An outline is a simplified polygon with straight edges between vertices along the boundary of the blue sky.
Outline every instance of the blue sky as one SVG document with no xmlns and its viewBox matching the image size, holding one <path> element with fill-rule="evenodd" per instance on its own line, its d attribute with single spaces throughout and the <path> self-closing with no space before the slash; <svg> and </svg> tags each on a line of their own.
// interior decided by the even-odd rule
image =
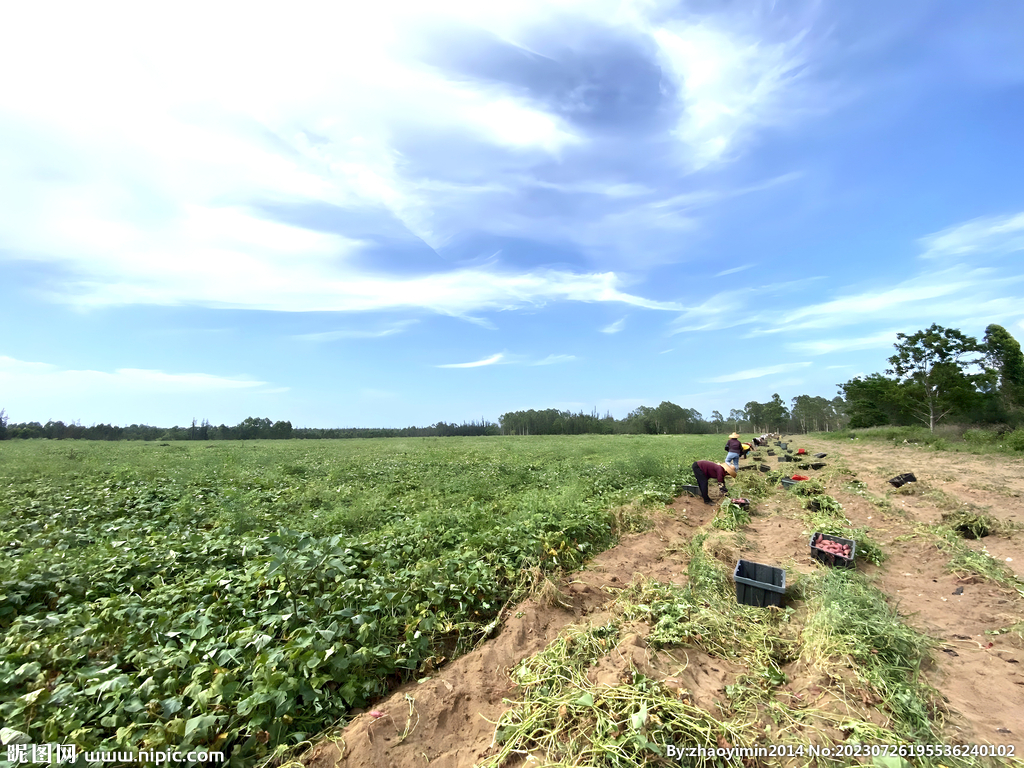
<svg viewBox="0 0 1024 768">
<path fill-rule="evenodd" d="M 836 396 L 838 382 L 884 369 L 895 336 L 939 323 L 979 337 L 992 322 L 1024 340 L 1024 4 L 1017 2 L 938 3 L 706 2 L 290 3 L 255 15 L 251 3 L 179 3 L 170 12 L 148 4 L 21 4 L 6 10 L 0 45 L 0 404 L 14 422 L 56 420 L 124 424 L 237 423 L 248 415 L 289 420 L 296 426 L 405 426 L 498 417 L 509 410 L 553 407 L 623 415 L 666 399 L 709 416 L 778 394 Z"/>
</svg>

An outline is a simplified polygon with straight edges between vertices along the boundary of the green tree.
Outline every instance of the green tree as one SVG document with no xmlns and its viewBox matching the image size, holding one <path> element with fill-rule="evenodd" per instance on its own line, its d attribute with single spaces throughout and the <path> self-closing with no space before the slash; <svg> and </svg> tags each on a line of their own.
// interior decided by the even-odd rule
<svg viewBox="0 0 1024 768">
<path fill-rule="evenodd" d="M 272 426 L 271 421 L 267 418 L 248 417 L 235 427 L 235 436 L 239 439 L 256 439 L 269 437 Z"/>
<path fill-rule="evenodd" d="M 657 431 L 661 433 L 678 434 L 684 432 L 688 415 L 682 407 L 668 401 L 663 401 L 655 410 L 653 415 Z"/>
<path fill-rule="evenodd" d="M 929 328 L 911 335 L 897 333 L 896 354 L 889 358 L 890 368 L 887 372 L 904 384 L 915 415 L 933 431 L 936 424 L 947 415 L 955 410 L 968 407 L 977 394 L 977 385 L 984 372 L 968 373 L 970 368 L 979 366 L 982 359 L 981 348 L 973 337 L 966 336 L 958 330 L 933 324 Z"/>
<path fill-rule="evenodd" d="M 898 425 L 909 423 L 914 419 L 907 398 L 906 388 L 897 381 L 882 374 L 876 373 L 866 377 L 856 377 L 838 386 L 845 396 L 845 411 L 849 419 L 849 428 L 863 428 L 893 424 Z"/>
<path fill-rule="evenodd" d="M 825 398 L 818 396 L 801 395 L 792 399 L 791 413 L 793 421 L 801 432 L 829 430 L 834 426 L 837 420 L 833 403 Z"/>
<path fill-rule="evenodd" d="M 735 426 L 735 431 L 739 432 L 739 424 L 748 420 L 753 431 L 768 431 L 767 424 L 765 420 L 763 405 L 752 400 L 746 404 L 741 412 L 734 410 L 730 412 L 730 420 L 734 422 Z M 739 413 L 743 413 L 747 419 L 741 419 L 735 418 Z"/>
<path fill-rule="evenodd" d="M 6 413 L 5 409 L 0 409 L 0 440 L 7 439 L 7 431 L 8 417 Z"/>
<path fill-rule="evenodd" d="M 790 414 L 779 394 L 775 393 L 772 397 L 772 400 L 767 403 L 762 404 L 762 416 L 765 420 L 769 430 L 780 430 L 783 426 L 790 418 Z"/>
<path fill-rule="evenodd" d="M 999 325 L 991 324 L 986 328 L 983 345 L 987 364 L 996 373 L 998 390 L 1006 406 L 1011 407 L 1024 405 L 1024 355 L 1018 342 L 1006 329 Z"/>
<path fill-rule="evenodd" d="M 710 426 L 714 432 L 721 432 L 724 425 L 725 420 L 722 414 L 717 410 L 713 410 L 711 414 L 711 419 Z"/>
<path fill-rule="evenodd" d="M 272 425 L 270 437 L 277 439 L 289 439 L 292 435 L 293 427 L 290 421 L 277 421 Z"/>
<path fill-rule="evenodd" d="M 659 430 L 655 414 L 655 409 L 648 406 L 639 406 L 629 413 L 626 418 L 632 432 L 643 434 L 657 434 Z"/>
</svg>

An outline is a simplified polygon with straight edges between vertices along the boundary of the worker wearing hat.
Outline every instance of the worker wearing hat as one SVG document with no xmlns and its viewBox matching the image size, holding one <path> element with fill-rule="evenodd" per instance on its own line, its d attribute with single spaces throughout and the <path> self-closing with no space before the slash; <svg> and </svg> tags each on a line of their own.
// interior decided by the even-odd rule
<svg viewBox="0 0 1024 768">
<path fill-rule="evenodd" d="M 702 461 L 693 462 L 692 470 L 702 497 L 705 504 L 712 504 L 708 491 L 708 482 L 711 477 L 719 481 L 719 490 L 723 495 L 728 492 L 724 482 L 727 474 L 733 478 L 737 477 L 737 469 L 730 464 Z"/>
<path fill-rule="evenodd" d="M 738 433 L 734 432 L 729 435 L 729 439 L 725 447 L 727 452 L 726 463 L 731 465 L 738 470 L 740 457 L 743 452 L 743 448 Z"/>
</svg>

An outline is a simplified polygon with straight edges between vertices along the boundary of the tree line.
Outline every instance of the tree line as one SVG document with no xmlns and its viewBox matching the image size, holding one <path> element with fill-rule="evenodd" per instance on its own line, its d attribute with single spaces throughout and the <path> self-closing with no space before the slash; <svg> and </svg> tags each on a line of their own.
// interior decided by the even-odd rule
<svg viewBox="0 0 1024 768">
<path fill-rule="evenodd" d="M 383 437 L 474 436 L 497 435 L 501 433 L 498 425 L 484 420 L 459 424 L 440 422 L 427 427 L 385 428 L 294 428 L 290 421 L 272 421 L 268 418 L 248 417 L 238 424 L 213 426 L 206 419 L 200 422 L 194 419 L 188 427 L 174 426 L 170 428 L 135 424 L 125 427 L 106 424 L 84 426 L 77 422 L 66 424 L 60 421 L 9 423 L 5 411 L 0 410 L 0 439 L 76 439 L 114 441 L 124 440 L 163 441 L 186 440 L 314 439 L 330 439 Z"/>
<path fill-rule="evenodd" d="M 60 439 L 165 441 L 184 440 L 315 439 L 521 435 L 632 434 L 715 434 L 737 430 L 765 432 L 774 431 L 801 432 L 838 429 L 844 425 L 842 398 L 832 400 L 804 395 L 794 398 L 788 407 L 776 393 L 769 402 L 749 402 L 741 409 L 732 409 L 727 418 L 715 410 L 708 419 L 698 411 L 665 400 L 658 407 L 639 406 L 622 419 L 616 419 L 610 413 L 600 416 L 596 410 L 589 413 L 555 409 L 515 411 L 502 415 L 497 424 L 482 418 L 479 422 L 447 423 L 442 421 L 425 427 L 385 428 L 296 428 L 288 421 L 272 421 L 267 418 L 249 417 L 234 426 L 214 426 L 205 420 L 193 420 L 190 426 L 169 428 L 134 424 L 126 427 L 104 424 L 90 426 L 56 421 L 8 424 L 5 413 L 0 410 L 0 439 Z"/>
<path fill-rule="evenodd" d="M 724 415 L 715 409 L 707 418 L 694 409 L 663 400 L 657 407 L 639 406 L 620 420 L 611 415 L 554 409 L 513 411 L 502 415 L 496 424 L 483 418 L 479 422 L 447 423 L 442 421 L 425 427 L 385 428 L 295 428 L 290 422 L 250 416 L 232 427 L 193 419 L 190 426 L 168 428 L 134 424 L 126 427 L 103 424 L 88 426 L 60 421 L 9 423 L 6 412 L 0 408 L 0 439 L 180 440 L 315 439 L 521 435 L 630 434 L 715 434 L 732 431 L 801 433 L 888 425 L 903 426 L 923 423 L 931 429 L 943 421 L 978 424 L 1024 425 L 1024 355 L 1017 340 L 1001 325 L 988 325 L 982 342 L 957 330 L 936 325 L 909 335 L 898 332 L 886 372 L 854 378 L 837 386 L 842 394 L 831 399 L 801 394 L 787 403 L 777 393 L 764 403 L 752 401 Z"/>
<path fill-rule="evenodd" d="M 596 411 L 587 414 L 554 409 L 517 411 L 504 414 L 499 418 L 502 434 L 522 435 L 577 434 L 716 434 L 733 431 L 760 432 L 791 432 L 830 431 L 842 428 L 846 421 L 842 398 L 837 397 L 832 400 L 804 395 L 793 398 L 788 406 L 776 392 L 766 403 L 748 402 L 743 408 L 730 410 L 728 417 L 715 410 L 707 418 L 695 410 L 665 400 L 656 407 L 639 406 L 622 419 L 615 419 L 610 413 L 600 418 Z"/>
</svg>

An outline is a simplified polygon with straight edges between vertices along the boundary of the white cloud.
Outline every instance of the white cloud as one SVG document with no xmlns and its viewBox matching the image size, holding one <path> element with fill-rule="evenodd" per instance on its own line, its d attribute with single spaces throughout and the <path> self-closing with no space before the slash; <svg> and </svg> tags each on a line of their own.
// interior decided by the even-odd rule
<svg viewBox="0 0 1024 768">
<path fill-rule="evenodd" d="M 812 340 L 786 343 L 786 348 L 804 354 L 819 355 L 839 351 L 844 351 L 890 347 L 895 342 L 897 330 L 888 330 L 864 337 L 843 339 L 841 338 Z"/>
<path fill-rule="evenodd" d="M 66 422 L 79 420 L 83 423 L 155 423 L 163 425 L 186 423 L 193 417 L 209 416 L 211 421 L 235 423 L 246 416 L 278 408 L 287 398 L 288 386 L 276 386 L 250 376 L 228 376 L 199 372 L 170 372 L 162 370 L 124 367 L 111 370 L 73 369 L 40 362 L 30 362 L 0 356 L 0 385 L 5 407 L 13 420 L 20 422 L 60 419 Z"/>
<path fill-rule="evenodd" d="M 108 371 L 63 369 L 47 363 L 21 361 L 13 358 L 0 356 L 0 381 L 6 395 L 14 399 L 46 392 L 63 397 L 64 393 L 102 392 L 109 395 L 119 393 L 132 394 L 141 393 L 150 395 L 165 394 L 202 393 L 263 389 L 268 383 L 245 377 L 226 377 L 203 373 L 168 373 L 160 370 L 124 368 Z"/>
<path fill-rule="evenodd" d="M 577 359 L 576 356 L 563 354 L 559 355 L 552 354 L 541 360 L 531 363 L 532 366 L 539 366 L 563 363 L 573 361 Z"/>
<path fill-rule="evenodd" d="M 444 364 L 434 366 L 440 368 L 473 368 L 487 366 L 502 362 L 505 356 L 502 352 L 488 358 L 477 361 L 464 363 Z"/>
<path fill-rule="evenodd" d="M 649 309 L 681 311 L 682 305 L 675 302 L 655 301 L 621 291 L 621 279 L 616 273 L 577 273 L 551 270 L 519 273 L 494 269 L 465 269 L 414 277 L 391 277 L 354 270 L 347 271 L 325 262 L 311 264 L 296 260 L 255 259 L 238 251 L 229 259 L 225 253 L 204 262 L 198 254 L 191 260 L 192 272 L 173 259 L 152 262 L 148 275 L 126 263 L 120 275 L 111 270 L 104 281 L 97 278 L 66 284 L 54 297 L 85 308 L 143 303 L 170 305 L 185 303 L 202 306 L 288 311 L 362 311 L 401 308 L 421 308 L 456 316 L 490 327 L 490 321 L 470 317 L 471 312 L 543 305 L 552 301 L 617 302 Z"/>
<path fill-rule="evenodd" d="M 295 335 L 294 338 L 307 341 L 324 342 L 346 339 L 364 339 L 381 338 L 402 333 L 410 326 L 419 321 L 411 320 L 393 324 L 385 328 L 377 329 L 347 329 Z"/>
<path fill-rule="evenodd" d="M 811 362 L 798 362 L 745 370 L 730 374 L 703 380 L 709 383 L 723 383 L 753 379 L 781 373 L 788 373 L 794 369 L 810 366 Z"/>
<path fill-rule="evenodd" d="M 626 318 L 621 318 L 620 320 L 616 321 L 601 329 L 601 332 L 607 334 L 613 334 L 618 333 L 623 330 Z"/>
<path fill-rule="evenodd" d="M 783 283 L 772 283 L 727 290 L 711 295 L 700 305 L 687 307 L 671 324 L 669 334 L 707 330 L 720 330 L 747 324 L 755 324 L 760 326 L 764 323 L 771 325 L 779 321 L 779 313 L 775 311 L 767 312 L 762 309 L 767 299 L 779 297 L 794 293 L 823 279 L 814 276 Z"/>
<path fill-rule="evenodd" d="M 264 220 L 249 207 L 253 202 L 320 203 L 352 210 L 385 211 L 431 248 L 468 227 L 520 235 L 539 228 L 548 240 L 569 240 L 592 250 L 611 247 L 635 259 L 637 226 L 681 232 L 694 226 L 681 198 L 666 207 L 606 214 L 591 228 L 574 221 L 527 221 L 468 203 L 481 194 L 501 195 L 533 183 L 623 200 L 654 192 L 633 181 L 584 179 L 560 185 L 533 179 L 537 163 L 586 144 L 567 123 L 510 87 L 450 75 L 417 59 L 425 29 L 457 24 L 479 27 L 527 48 L 539 36 L 564 40 L 559 31 L 600 24 L 656 45 L 682 88 L 678 137 L 700 165 L 724 158 L 758 125 L 776 120 L 793 81 L 789 70 L 804 59 L 799 38 L 758 46 L 754 36 L 734 31 L 727 19 L 664 24 L 655 5 L 541 0 L 502 5 L 448 0 L 438 3 L 299 3 L 286 13 L 262 13 L 238 2 L 210 6 L 186 2 L 172 15 L 138 2 L 62 7 L 58 18 L 44 7 L 26 2 L 6 13 L 0 68 L 20 75 L 0 83 L 0 245 L 16 257 L 56 263 L 74 277 L 51 285 L 53 298 L 89 306 L 141 303 L 302 311 L 417 306 L 451 314 L 564 300 L 619 301 L 646 308 L 679 308 L 621 293 L 617 274 L 497 273 L 493 268 L 413 279 L 388 279 L 353 267 L 366 242 Z M 482 142 L 501 159 L 481 166 L 463 182 L 433 177 L 397 148 L 414 123 L 417 136 L 451 147 Z M 433 301 L 417 291 L 439 288 L 441 297 Z M 483 286 L 483 299 L 474 303 L 472 290 Z"/>
<path fill-rule="evenodd" d="M 414 116 L 423 133 L 469 134 L 508 150 L 553 153 L 578 140 L 556 117 L 495 86 L 445 79 L 440 72 L 411 59 L 404 44 L 422 22 L 438 14 L 457 19 L 463 5 L 428 9 L 405 3 L 346 4 L 302 3 L 287 14 L 255 12 L 244 5 L 184 6 L 170 16 L 146 5 L 101 4 L 88 10 L 67 6 L 56 19 L 44 8 L 25 5 L 6 15 L 0 68 L 21 73 L 0 85 L 0 167 L 6 170 L 0 186 L 0 243 L 19 257 L 58 262 L 84 277 L 88 303 L 121 303 L 110 294 L 135 294 L 138 303 L 190 303 L 189 275 L 231 306 L 247 306 L 247 288 L 269 289 L 290 271 L 315 284 L 361 245 L 358 241 L 261 220 L 244 208 L 247 201 L 320 202 L 341 206 L 385 208 L 423 241 L 437 245 L 444 237 L 433 218 L 433 193 L 419 188 L 420 179 L 406 175 L 392 135 Z"/>
<path fill-rule="evenodd" d="M 556 183 L 524 176 L 519 182 L 527 185 L 556 190 L 565 193 L 582 193 L 599 195 L 611 198 L 622 198 L 633 197 L 651 194 L 655 190 L 641 184 L 633 183 L 619 183 L 595 181 L 588 181 L 573 183 Z"/>
<path fill-rule="evenodd" d="M 1024 276 L 1009 276 L 991 268 L 972 268 L 958 265 L 946 270 L 930 271 L 909 277 L 901 282 L 884 289 L 874 288 L 795 309 L 774 321 L 767 317 L 763 326 L 751 335 L 755 335 L 850 326 L 870 321 L 900 322 L 907 324 L 962 324 L 983 314 L 992 322 L 1020 315 L 1020 305 L 1016 297 L 1003 295 L 1010 284 L 1024 282 Z"/>
<path fill-rule="evenodd" d="M 926 327 L 933 322 L 952 326 L 1014 321 L 1021 313 L 1019 300 L 1009 287 L 1024 281 L 1024 276 L 1017 276 L 992 268 L 975 268 L 959 265 L 953 267 L 907 275 L 903 280 L 880 287 L 876 283 L 859 291 L 853 288 L 845 295 L 818 301 L 804 301 L 782 313 L 775 308 L 763 309 L 765 296 L 782 297 L 821 281 L 818 277 L 788 283 L 723 291 L 710 297 L 700 305 L 688 308 L 671 324 L 670 333 L 726 329 L 749 325 L 748 338 L 780 334 L 819 334 L 824 330 L 884 322 L 891 327 L 897 322 L 903 332 L 913 332 L 915 326 Z M 811 345 L 800 348 L 811 354 L 824 354 L 832 343 L 838 347 L 845 342 L 839 338 L 818 343 L 811 341 L 790 343 Z M 798 300 L 793 297 L 785 297 L 787 304 Z M 880 333 L 872 339 L 880 341 Z"/>
<path fill-rule="evenodd" d="M 453 315 L 459 319 L 489 330 L 497 330 L 496 324 L 487 318 L 478 317 L 462 314 Z"/>
<path fill-rule="evenodd" d="M 563 354 L 552 354 L 542 359 L 532 361 L 529 357 L 519 354 L 511 354 L 503 352 L 478 361 L 462 363 L 435 365 L 439 368 L 474 368 L 498 364 L 510 365 L 544 366 L 575 361 L 577 357 L 573 355 Z"/>
<path fill-rule="evenodd" d="M 688 148 L 693 165 L 699 168 L 727 158 L 744 135 L 754 128 L 791 119 L 798 109 L 789 96 L 806 56 L 801 50 L 802 36 L 799 32 L 789 40 L 775 44 L 743 35 L 735 19 L 716 27 L 714 20 L 672 22 L 651 30 L 651 36 L 658 46 L 668 73 L 674 76 L 681 90 L 681 114 L 676 132 L 681 142 Z"/>
<path fill-rule="evenodd" d="M 756 192 L 764 191 L 799 179 L 803 177 L 803 172 L 791 172 L 750 185 L 732 188 L 714 189 L 705 189 L 677 194 L 665 199 L 657 200 L 646 204 L 646 208 L 662 210 L 669 209 L 680 211 L 685 210 L 692 210 L 708 206 L 722 201 Z M 738 268 L 733 271 L 739 271 L 755 265 L 751 264 Z M 721 274 L 730 274 L 725 272 Z"/>
<path fill-rule="evenodd" d="M 746 270 L 754 266 L 753 264 L 748 264 L 741 266 L 727 269 L 716 274 L 715 277 L 722 277 L 741 272 Z"/>
<path fill-rule="evenodd" d="M 6 356 L 0 356 L 0 376 L 27 375 L 43 375 L 55 372 L 57 371 L 57 367 L 47 363 L 24 361 Z"/>
<path fill-rule="evenodd" d="M 1003 255 L 1024 250 L 1024 212 L 1012 215 L 1002 216 L 980 217 L 921 238 L 919 242 L 924 249 L 922 258 L 958 257 L 970 254 Z"/>
</svg>

